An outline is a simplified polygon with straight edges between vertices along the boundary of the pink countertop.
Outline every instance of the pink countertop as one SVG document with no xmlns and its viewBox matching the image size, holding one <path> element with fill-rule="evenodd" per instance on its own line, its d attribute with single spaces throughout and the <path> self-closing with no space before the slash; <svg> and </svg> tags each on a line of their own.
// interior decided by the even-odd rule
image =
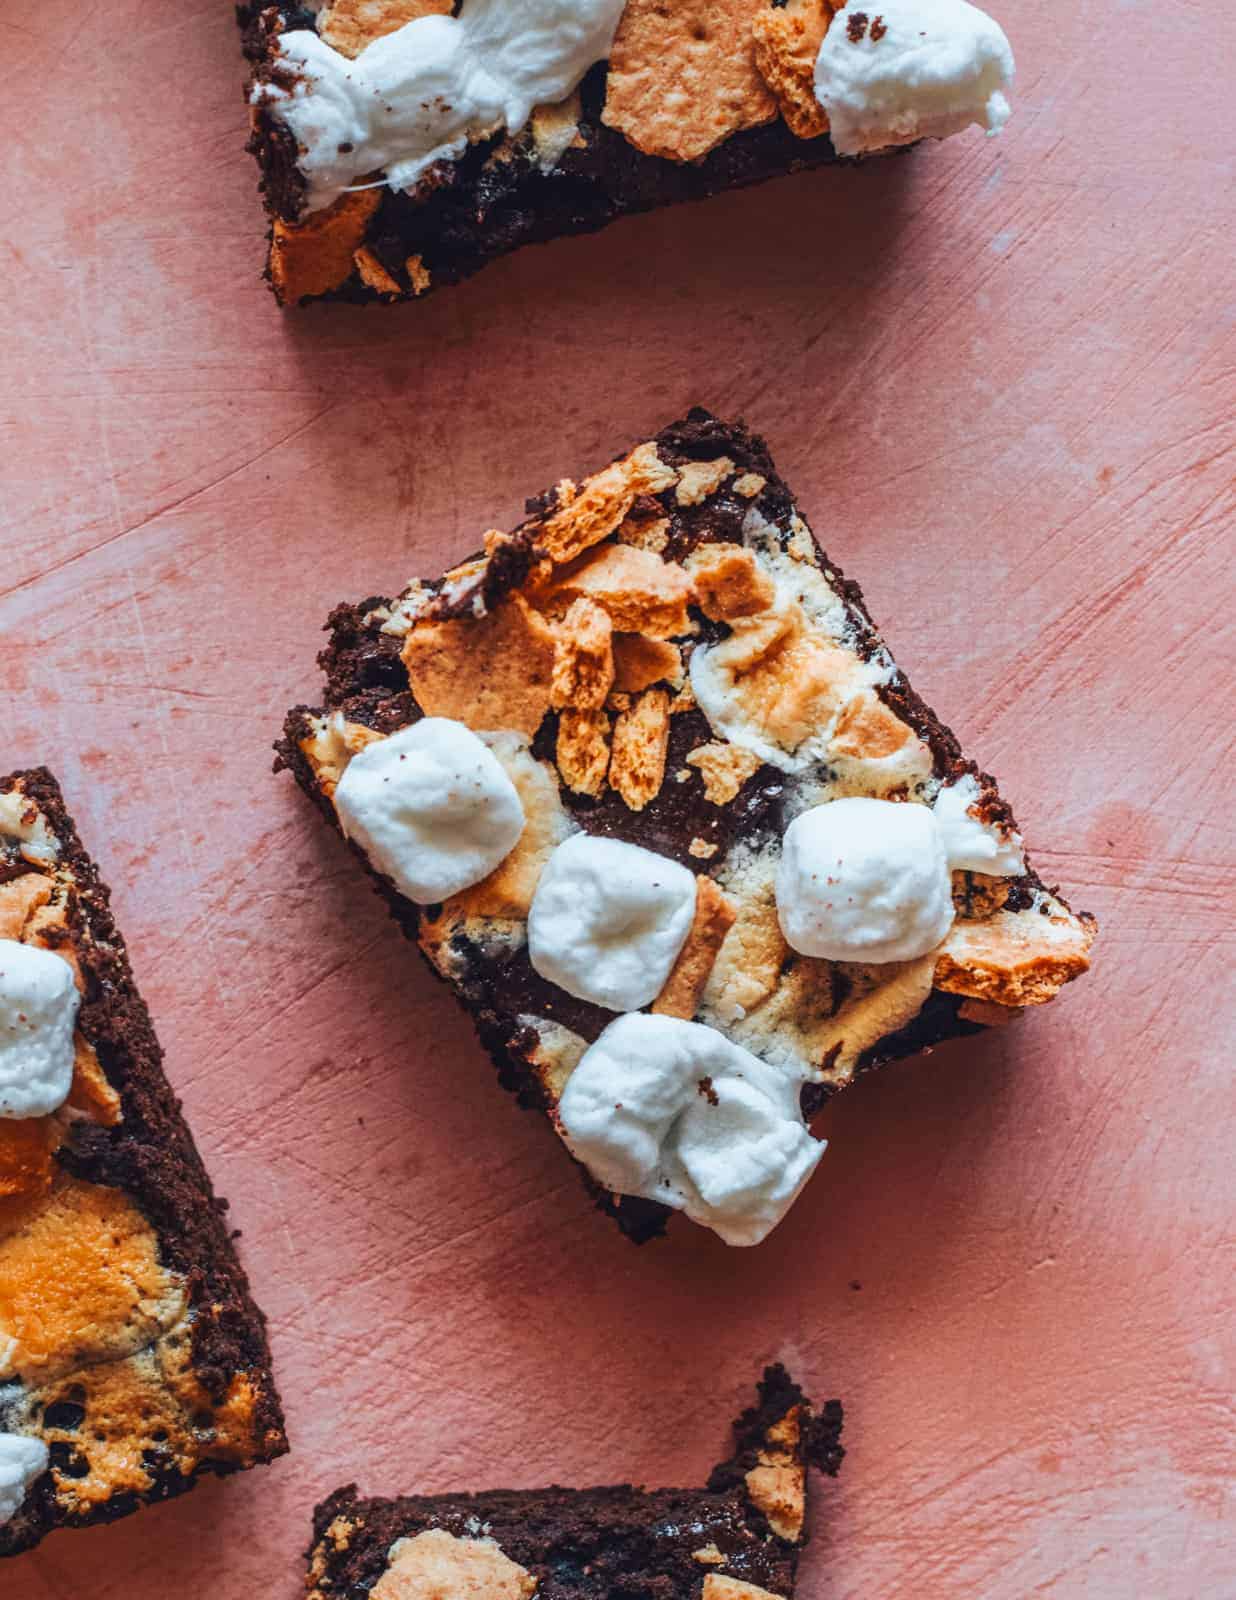
<svg viewBox="0 0 1236 1600">
<path fill-rule="evenodd" d="M 7 329 L 0 347 L 4 532 L 0 767 L 51 762 L 102 865 L 197 1138 L 234 1216 L 271 1331 L 294 1447 L 286 1461 L 7 1564 L 0 1592 L 27 1600 L 295 1597 L 312 1502 L 352 1478 L 372 1492 L 577 1480 L 701 1481 L 761 1362 L 781 1356 L 817 1394 L 845 1398 L 849 1454 L 839 1482 L 822 1487 L 800 1593 L 808 1600 L 1149 1596 L 1178 1600 L 1236 1594 L 1236 1551 L 1223 1522 L 1232 1456 L 1231 1047 L 1232 798 L 1231 542 L 1236 401 L 1231 93 L 1236 37 L 1224 2 L 1002 0 L 1020 66 L 1016 119 L 999 142 L 971 135 L 869 171 L 810 174 L 518 256 L 420 306 L 280 315 L 259 280 L 262 237 L 229 7 L 47 4 L 8 19 Z M 329 605 L 441 569 L 560 474 L 586 469 L 698 400 L 764 431 L 828 550 L 859 579 L 904 668 L 1011 796 L 1041 871 L 1104 921 L 1095 972 L 1021 1026 L 866 1079 L 826 1114 L 830 1151 L 788 1222 L 757 1252 L 731 1252 L 690 1225 L 638 1252 L 593 1212 L 549 1131 L 502 1094 L 468 1027 L 287 780 L 270 776 L 270 744 L 286 706 L 315 692 L 314 654 Z"/>
</svg>

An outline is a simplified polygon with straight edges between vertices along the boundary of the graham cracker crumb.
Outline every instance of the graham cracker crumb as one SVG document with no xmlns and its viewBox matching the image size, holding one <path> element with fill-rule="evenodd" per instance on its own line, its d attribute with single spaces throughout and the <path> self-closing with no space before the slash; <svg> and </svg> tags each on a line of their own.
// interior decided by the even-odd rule
<svg viewBox="0 0 1236 1600">
<path fill-rule="evenodd" d="M 734 492 L 744 498 L 750 499 L 758 495 L 765 486 L 767 481 L 762 475 L 748 472 L 737 478 L 732 485 Z"/>
<path fill-rule="evenodd" d="M 730 620 L 764 611 L 774 602 L 776 592 L 773 583 L 759 567 L 752 552 L 740 546 L 726 543 L 700 545 L 688 558 L 685 564 L 695 588 L 697 603 L 710 620 Z"/>
<path fill-rule="evenodd" d="M 834 12 L 829 0 L 788 0 L 780 6 L 770 5 L 756 13 L 753 23 L 755 61 L 761 74 L 777 99 L 782 115 L 794 136 L 808 140 L 828 131 L 828 116 L 817 98 L 814 83 L 815 61 Z"/>
<path fill-rule="evenodd" d="M 689 631 L 690 623 L 687 608 L 693 595 L 692 582 L 683 568 L 650 552 L 626 545 L 610 544 L 591 554 L 555 580 L 546 601 L 550 604 L 559 597 L 582 595 L 594 601 L 608 613 L 615 630 L 663 639 Z"/>
<path fill-rule="evenodd" d="M 687 765 L 698 769 L 703 780 L 705 798 L 714 805 L 724 805 L 735 799 L 744 783 L 757 771 L 761 764 L 760 757 L 751 751 L 727 743 L 711 742 L 697 747 L 686 756 Z"/>
<path fill-rule="evenodd" d="M 404 292 L 400 284 L 386 269 L 370 249 L 366 246 L 357 250 L 354 254 L 354 263 L 363 282 L 378 293 L 391 298 L 401 298 Z"/>
<path fill-rule="evenodd" d="M 537 1578 L 507 1557 L 493 1539 L 458 1538 L 443 1529 L 434 1528 L 395 1542 L 390 1553 L 390 1564 L 371 1591 L 372 1600 L 465 1600 L 530 1600 L 537 1587 Z"/>
<path fill-rule="evenodd" d="M 559 713 L 555 758 L 562 779 L 573 792 L 598 797 L 603 790 L 610 759 L 609 739 L 610 719 L 603 710 L 583 710 L 567 708 Z"/>
<path fill-rule="evenodd" d="M 364 190 L 341 195 L 332 205 L 293 224 L 277 218 L 274 223 L 268 265 L 271 284 L 280 305 L 292 305 L 306 297 L 320 296 L 343 284 L 355 269 L 354 255 L 363 242 L 367 226 L 380 204 L 380 191 Z"/>
<path fill-rule="evenodd" d="M 632 811 L 642 810 L 659 792 L 663 781 L 669 736 L 669 696 L 664 690 L 650 689 L 641 694 L 629 710 L 619 714 L 614 727 L 612 756 L 609 773 L 609 783 Z"/>
<path fill-rule="evenodd" d="M 765 0 L 677 0 L 671 7 L 662 0 L 627 0 L 610 53 L 606 103 L 601 118 L 645 153 L 680 162 L 697 160 L 738 131 L 774 120 L 778 103 L 756 68 L 752 22 Z"/>
<path fill-rule="evenodd" d="M 688 847 L 688 853 L 695 858 L 707 860 L 716 855 L 718 849 L 718 845 L 699 836 L 694 836 Z"/>
<path fill-rule="evenodd" d="M 759 1586 L 724 1575 L 710 1572 L 705 1578 L 700 1600 L 783 1600 L 783 1598 Z"/>
<path fill-rule="evenodd" d="M 563 503 L 536 528 L 535 539 L 538 546 L 556 563 L 566 563 L 615 531 L 626 518 L 637 496 L 657 493 L 675 485 L 678 473 L 661 461 L 652 442 L 638 446 L 629 455 L 590 478 L 568 502 Z"/>
<path fill-rule="evenodd" d="M 604 706 L 615 676 L 614 652 L 612 646 L 612 626 L 608 614 L 592 600 L 581 596 L 572 603 L 556 631 L 550 702 L 554 709 L 572 706 L 578 709 L 598 709 Z"/>
<path fill-rule="evenodd" d="M 801 1407 L 795 1406 L 766 1434 L 766 1447 L 759 1452 L 757 1465 L 746 1473 L 745 1480 L 749 1497 L 753 1505 L 765 1515 L 771 1528 L 780 1537 L 795 1543 L 801 1538 L 805 1513 L 805 1468 L 799 1456 L 801 1433 Z"/>
<path fill-rule="evenodd" d="M 690 462 L 679 468 L 679 480 L 675 493 L 677 503 L 684 507 L 697 505 L 717 491 L 724 479 L 734 472 L 734 463 L 729 457 L 722 457 L 712 461 L 702 462 Z"/>
<path fill-rule="evenodd" d="M 617 531 L 618 542 L 662 554 L 668 545 L 671 525 L 669 518 L 664 516 L 642 517 L 632 514 L 625 519 Z"/>
<path fill-rule="evenodd" d="M 423 259 L 420 255 L 410 255 L 405 261 L 405 269 L 409 278 L 413 295 L 418 297 L 428 291 L 431 285 L 431 274 L 424 264 Z"/>
<path fill-rule="evenodd" d="M 710 1565 L 721 1566 L 725 1564 L 727 1558 L 718 1548 L 715 1543 L 710 1543 L 692 1552 L 692 1559 L 703 1565 Z"/>
<path fill-rule="evenodd" d="M 696 904 L 691 929 L 665 984 L 651 1008 L 654 1013 L 690 1020 L 694 1016 L 721 947 L 737 916 L 737 909 L 710 877 L 701 876 L 696 879 Z"/>
</svg>

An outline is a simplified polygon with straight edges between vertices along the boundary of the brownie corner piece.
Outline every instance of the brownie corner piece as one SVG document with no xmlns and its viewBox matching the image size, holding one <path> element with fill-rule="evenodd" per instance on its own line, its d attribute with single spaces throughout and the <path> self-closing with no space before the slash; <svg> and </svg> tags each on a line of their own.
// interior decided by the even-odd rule
<svg viewBox="0 0 1236 1600">
<path fill-rule="evenodd" d="M 37 1030 L 41 1069 L 20 1074 L 8 1057 L 0 1087 L 0 1557 L 30 1549 L 52 1531 L 109 1521 L 189 1489 L 201 1473 L 227 1474 L 276 1458 L 288 1448 L 265 1328 L 212 1186 L 163 1070 L 162 1055 L 97 867 L 83 845 L 52 772 L 38 767 L 0 777 L 0 996 L 7 1025 L 17 1006 Z"/>
<path fill-rule="evenodd" d="M 527 520 L 445 574 L 332 611 L 320 700 L 288 713 L 278 758 L 361 860 L 404 931 L 469 1012 L 506 1088 L 545 1114 L 583 1170 L 597 1202 L 635 1242 L 655 1237 L 676 1209 L 737 1244 L 756 1244 L 789 1208 L 822 1152 L 806 1125 L 825 1099 L 873 1068 L 946 1040 L 1015 1021 L 1086 970 L 1096 925 L 1036 875 L 1007 799 L 912 688 L 871 618 L 858 585 L 820 548 L 762 439 L 699 408 L 580 479 L 565 478 L 530 501 Z M 727 1154 L 757 1161 L 750 1191 L 741 1194 L 709 1151 L 740 1101 L 751 1123 Z M 681 1113 L 667 1131 L 651 1104 L 663 1090 Z M 434 781 L 455 797 L 435 812 Z"/>
<path fill-rule="evenodd" d="M 363 1498 L 353 1485 L 337 1491 L 315 1509 L 308 1563 L 309 1600 L 403 1600 L 443 1593 L 482 1593 L 501 1600 L 622 1600 L 634 1594 L 701 1600 L 792 1600 L 799 1555 L 809 1536 L 809 1467 L 835 1475 L 841 1461 L 842 1405 L 833 1399 L 817 1409 L 781 1366 L 766 1369 L 754 1403 L 734 1423 L 734 1449 L 700 1488 L 648 1490 L 627 1484 L 594 1488 L 499 1489 L 447 1495 L 410 1495 L 389 1499 Z"/>
</svg>

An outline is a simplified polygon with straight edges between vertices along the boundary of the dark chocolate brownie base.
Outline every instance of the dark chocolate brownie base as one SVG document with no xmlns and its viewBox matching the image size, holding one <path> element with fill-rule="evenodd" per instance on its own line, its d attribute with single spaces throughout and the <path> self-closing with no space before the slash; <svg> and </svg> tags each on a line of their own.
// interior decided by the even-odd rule
<svg viewBox="0 0 1236 1600">
<path fill-rule="evenodd" d="M 801 1435 L 786 1456 L 834 1475 L 841 1464 L 842 1407 L 830 1400 L 816 1413 L 782 1366 L 767 1368 L 755 1404 L 735 1421 L 735 1452 L 714 1469 L 705 1488 L 645 1490 L 628 1485 L 585 1489 L 497 1490 L 465 1494 L 363 1499 L 354 1485 L 338 1490 L 316 1508 L 308 1587 L 319 1600 L 366 1600 L 388 1565 L 391 1546 L 430 1529 L 442 1529 L 460 1539 L 487 1538 L 538 1580 L 536 1600 L 692 1600 L 711 1571 L 784 1597 L 792 1596 L 799 1554 L 808 1537 L 786 1538 L 774 1532 L 748 1486 L 747 1474 L 759 1465 L 770 1432 L 791 1413 L 801 1420 Z M 702 1561 L 696 1554 L 711 1545 L 722 1559 Z"/>
<path fill-rule="evenodd" d="M 226 1221 L 227 1202 L 217 1198 L 162 1066 L 162 1053 L 110 907 L 110 893 L 80 839 L 54 776 L 44 767 L 0 778 L 0 795 L 17 787 L 38 806 L 60 846 L 59 862 L 70 868 L 75 888 L 67 915 L 72 942 L 85 981 L 78 1030 L 94 1047 L 109 1084 L 119 1094 L 123 1117 L 115 1127 L 101 1127 L 83 1118 L 73 1121 L 53 1160 L 76 1179 L 125 1193 L 156 1231 L 161 1262 L 183 1279 L 190 1311 L 189 1368 L 206 1399 L 197 1423 L 206 1437 L 237 1373 L 252 1378 L 254 1401 L 245 1460 L 230 1448 L 213 1458 L 207 1443 L 193 1473 L 186 1475 L 156 1440 L 141 1461 L 153 1484 L 146 1491 L 120 1493 L 68 1520 L 57 1502 L 53 1477 L 58 1471 L 71 1479 L 79 1469 L 72 1444 L 60 1437 L 52 1444 L 52 1470 L 35 1484 L 18 1516 L 0 1531 L 0 1557 L 30 1548 L 55 1528 L 111 1521 L 148 1503 L 170 1498 L 191 1489 L 199 1472 L 227 1474 L 286 1453 L 287 1444 L 263 1315 L 254 1301 Z M 74 1433 L 74 1420 L 89 1421 L 68 1384 L 63 1395 L 49 1402 L 45 1412 L 57 1435 Z M 21 856 L 0 851 L 0 885 L 34 870 Z M 8 1393 L 0 1383 L 0 1428 Z"/>
<path fill-rule="evenodd" d="M 620 217 L 684 201 L 708 198 L 727 190 L 840 161 L 827 134 L 809 139 L 797 138 L 782 120 L 735 134 L 697 161 L 681 163 L 642 153 L 625 136 L 601 122 L 608 64 L 599 62 L 581 83 L 580 148 L 569 148 L 547 173 L 524 145 L 514 140 L 511 160 L 490 160 L 503 135 L 473 145 L 457 163 L 442 163 L 411 193 L 384 190 L 379 208 L 366 226 L 363 242 L 403 294 L 422 295 L 439 286 L 458 283 L 497 258 L 524 245 L 599 230 Z M 284 128 L 264 109 L 257 112 L 249 147 L 261 169 L 260 187 L 272 216 L 291 222 L 300 215 L 305 185 L 296 164 L 297 149 Z M 237 7 L 246 54 L 259 81 L 268 68 L 271 38 L 280 31 L 314 26 L 314 15 L 292 5 L 268 6 L 255 2 Z M 365 303 L 392 298 L 353 274 L 323 298 Z M 411 282 L 407 262 L 418 258 L 429 282 Z"/>
<path fill-rule="evenodd" d="M 401 655 L 402 638 L 381 631 L 380 615 L 391 599 L 372 595 L 356 604 L 337 606 L 326 623 L 330 641 L 318 660 L 325 673 L 322 707 L 297 706 L 287 716 L 274 770 L 287 769 L 338 832 L 338 820 L 300 744 L 322 709 L 387 735 L 420 717 Z M 645 809 L 632 812 L 612 788 L 596 798 L 563 790 L 562 799 L 576 824 L 589 832 L 619 838 L 672 857 L 698 874 L 716 867 L 735 842 L 782 832 L 786 775 L 765 763 L 743 786 L 735 802 L 720 807 L 707 803 L 698 774 L 683 782 L 666 782 Z M 753 499 L 722 489 L 694 504 L 678 505 L 671 494 L 649 499 L 648 513 L 669 518 L 665 559 L 679 562 L 702 544 L 742 543 L 744 519 L 754 510 L 788 542 L 796 520 L 795 504 L 762 439 L 697 407 L 652 438 L 660 460 L 675 468 L 728 456 L 736 474 L 755 474 L 765 482 Z M 528 1064 L 537 1039 L 516 1020 L 522 1014 L 548 1018 L 592 1042 L 613 1015 L 576 998 L 534 973 L 524 948 L 500 958 L 458 936 L 454 951 L 465 974 L 451 986 L 472 1018 L 505 1086 L 528 1108 L 550 1109 L 546 1091 Z M 983 786 L 987 820 L 1016 827 L 1011 810 L 989 778 L 964 757 L 957 739 L 898 672 L 876 692 L 930 749 L 935 777 L 951 780 L 969 772 Z M 964 995 L 935 989 L 913 1020 L 865 1049 L 847 1083 L 863 1073 L 951 1038 L 982 1032 L 983 1023 L 967 1019 Z M 525 579 L 540 524 L 556 507 L 555 491 L 527 502 L 528 518 L 477 582 L 488 612 Z M 585 1177 L 601 1208 L 613 1215 L 624 1233 L 640 1243 L 662 1232 L 669 1212 L 657 1202 L 602 1193 Z M 869 658 L 884 645 L 856 582 L 845 578 L 835 562 L 821 551 L 819 559 L 845 606 L 863 657 Z M 707 722 L 697 709 L 672 716 L 666 772 L 682 771 L 686 753 L 711 736 Z M 413 940 L 441 908 L 419 911 L 356 851 L 406 936 Z M 1008 881 L 1009 910 L 1030 906 L 1044 886 L 1029 864 L 1023 877 Z M 468 616 L 475 590 L 460 585 L 436 603 L 435 617 Z M 532 745 L 532 755 L 553 761 L 558 717 L 550 711 Z M 841 1083 L 806 1083 L 801 1095 L 805 1115 L 812 1116 Z M 716 625 L 693 611 L 699 639 L 714 637 Z M 701 838 L 716 849 L 704 860 L 690 848 Z M 424 584 L 430 593 L 441 594 L 442 579 Z"/>
</svg>

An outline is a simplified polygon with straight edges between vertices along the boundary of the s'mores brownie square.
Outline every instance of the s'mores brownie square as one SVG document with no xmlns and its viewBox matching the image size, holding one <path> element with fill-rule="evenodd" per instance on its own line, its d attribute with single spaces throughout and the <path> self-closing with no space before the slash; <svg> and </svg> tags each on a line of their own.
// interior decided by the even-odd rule
<svg viewBox="0 0 1236 1600">
<path fill-rule="evenodd" d="M 879 1064 L 1020 1016 L 1086 970 L 1095 926 L 1036 876 L 1007 801 L 910 685 L 872 621 L 858 587 L 822 552 L 761 439 L 698 409 L 580 482 L 565 479 L 528 505 L 528 519 L 512 533 L 488 532 L 482 552 L 440 577 L 333 610 L 320 700 L 288 713 L 277 757 L 357 853 L 404 931 L 469 1011 L 507 1089 L 548 1116 L 603 1207 L 634 1241 L 652 1237 L 677 1210 L 734 1244 L 758 1244 L 794 1201 L 824 1151 L 806 1124 L 825 1099 Z"/>
<path fill-rule="evenodd" d="M 0 1557 L 28 1550 L 51 1531 L 108 1521 L 190 1489 L 203 1473 L 228 1474 L 272 1459 L 288 1448 L 264 1324 L 210 1183 L 162 1066 L 162 1055 L 98 870 L 80 840 L 53 775 L 40 767 L 0 777 Z"/>
<path fill-rule="evenodd" d="M 950 135 L 974 124 L 996 132 L 1008 117 L 1013 54 L 999 25 L 963 0 L 888 0 L 878 13 L 824 0 L 529 0 L 339 0 L 307 8 L 292 0 L 246 0 L 238 8 L 250 68 L 251 142 L 271 223 L 267 276 L 281 304 L 330 297 L 372 302 L 404 300 L 459 281 L 522 244 L 598 229 L 625 214 L 713 194 L 782 174 Z"/>
</svg>

